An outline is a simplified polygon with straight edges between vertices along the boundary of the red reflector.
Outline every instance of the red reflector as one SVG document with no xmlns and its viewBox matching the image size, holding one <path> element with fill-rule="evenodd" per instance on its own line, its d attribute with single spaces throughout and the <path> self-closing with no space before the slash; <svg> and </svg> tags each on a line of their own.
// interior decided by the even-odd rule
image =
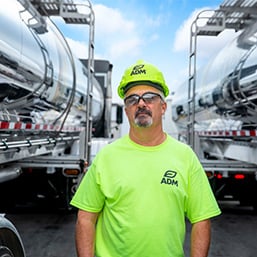
<svg viewBox="0 0 257 257">
<path fill-rule="evenodd" d="M 1 123 L 0 121 L 0 125 L 1 129 L 8 129 L 9 127 L 9 122 L 2 121 Z"/>
<path fill-rule="evenodd" d="M 222 174 L 218 173 L 219 174 L 216 174 L 217 179 L 222 179 Z"/>
<path fill-rule="evenodd" d="M 244 179 L 245 177 L 245 175 L 243 174 L 235 174 L 234 177 L 236 179 L 241 180 L 239 179 Z"/>
</svg>

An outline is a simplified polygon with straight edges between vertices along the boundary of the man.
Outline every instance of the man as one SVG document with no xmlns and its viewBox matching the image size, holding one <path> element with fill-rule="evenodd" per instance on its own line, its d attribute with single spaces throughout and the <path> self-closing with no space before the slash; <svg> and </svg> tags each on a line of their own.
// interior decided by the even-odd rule
<svg viewBox="0 0 257 257">
<path fill-rule="evenodd" d="M 162 122 L 162 116 L 166 110 L 165 98 L 170 93 L 161 72 L 154 65 L 140 61 L 126 70 L 118 88 L 118 94 L 124 100 L 125 110 L 130 125 L 129 134 L 108 145 L 99 152 L 82 181 L 71 203 L 79 209 L 76 227 L 76 242 L 78 257 L 179 257 L 184 256 L 183 247 L 185 232 L 185 216 L 192 223 L 191 240 L 191 257 L 207 257 L 209 248 L 211 231 L 210 218 L 221 214 L 212 192 L 207 178 L 196 156 L 190 147 L 174 139 L 163 131 Z"/>
</svg>

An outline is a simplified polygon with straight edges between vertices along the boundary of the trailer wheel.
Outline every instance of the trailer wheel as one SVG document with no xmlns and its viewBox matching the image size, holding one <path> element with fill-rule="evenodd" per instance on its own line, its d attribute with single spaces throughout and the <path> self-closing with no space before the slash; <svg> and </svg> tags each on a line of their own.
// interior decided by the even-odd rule
<svg viewBox="0 0 257 257">
<path fill-rule="evenodd" d="M 25 257 L 25 253 L 23 245 L 20 237 L 17 231 L 11 222 L 4 218 L 5 217 L 0 216 L 0 257 Z"/>
<path fill-rule="evenodd" d="M 0 257 L 14 257 L 14 256 L 10 250 L 11 249 L 6 248 L 8 247 L 0 246 Z"/>
</svg>

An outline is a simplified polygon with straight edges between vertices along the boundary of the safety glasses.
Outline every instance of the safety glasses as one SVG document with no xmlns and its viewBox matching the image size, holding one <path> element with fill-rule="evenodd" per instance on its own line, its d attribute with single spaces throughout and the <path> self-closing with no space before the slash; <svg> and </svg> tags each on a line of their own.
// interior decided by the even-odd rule
<svg viewBox="0 0 257 257">
<path fill-rule="evenodd" d="M 160 94 L 152 92 L 147 92 L 140 96 L 136 94 L 134 94 L 127 96 L 124 100 L 125 106 L 127 107 L 135 105 L 137 105 L 139 102 L 141 98 L 145 103 L 146 104 L 151 104 L 155 103 L 159 99 L 163 100 L 163 98 Z"/>
</svg>

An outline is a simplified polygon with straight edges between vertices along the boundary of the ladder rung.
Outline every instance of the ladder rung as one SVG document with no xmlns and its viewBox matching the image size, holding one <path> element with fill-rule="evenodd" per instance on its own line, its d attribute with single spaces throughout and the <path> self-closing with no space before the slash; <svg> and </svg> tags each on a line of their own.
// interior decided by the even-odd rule
<svg viewBox="0 0 257 257">
<path fill-rule="evenodd" d="M 193 58 L 191 57 L 195 56 L 195 52 L 193 52 L 190 54 L 190 58 Z"/>
<path fill-rule="evenodd" d="M 94 68 L 92 67 L 90 67 L 90 72 L 93 73 L 94 73 Z"/>
<path fill-rule="evenodd" d="M 189 78 L 189 80 L 193 80 L 194 79 L 194 75 L 191 75 Z"/>
</svg>

